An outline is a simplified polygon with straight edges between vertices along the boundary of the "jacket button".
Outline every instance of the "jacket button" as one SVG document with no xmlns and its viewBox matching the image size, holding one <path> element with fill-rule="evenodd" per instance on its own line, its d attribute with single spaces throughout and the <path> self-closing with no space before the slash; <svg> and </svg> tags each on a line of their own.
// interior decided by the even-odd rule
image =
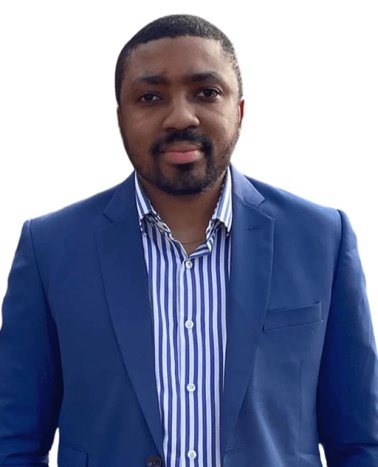
<svg viewBox="0 0 378 467">
<path fill-rule="evenodd" d="M 150 456 L 147 460 L 147 464 L 146 462 L 147 467 L 161 467 L 163 466 L 162 459 L 158 456 L 152 455 L 154 456 Z"/>
</svg>

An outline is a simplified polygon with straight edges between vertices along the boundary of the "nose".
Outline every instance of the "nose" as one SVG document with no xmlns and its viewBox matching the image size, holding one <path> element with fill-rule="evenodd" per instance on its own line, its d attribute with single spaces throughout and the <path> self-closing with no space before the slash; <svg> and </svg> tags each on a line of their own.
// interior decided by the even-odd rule
<svg viewBox="0 0 378 467">
<path fill-rule="evenodd" d="M 200 122 L 196 110 L 196 106 L 187 99 L 187 98 L 183 96 L 181 97 L 177 97 L 171 100 L 167 106 L 166 115 L 165 113 L 163 124 L 163 128 L 168 131 L 171 130 L 182 130 L 190 128 L 195 128 L 199 126 Z"/>
</svg>

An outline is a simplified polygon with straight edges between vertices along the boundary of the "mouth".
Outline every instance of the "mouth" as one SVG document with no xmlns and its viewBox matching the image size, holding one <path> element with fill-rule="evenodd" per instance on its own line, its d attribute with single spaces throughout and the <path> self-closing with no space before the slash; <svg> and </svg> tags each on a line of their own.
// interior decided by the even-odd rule
<svg viewBox="0 0 378 467">
<path fill-rule="evenodd" d="M 201 145 L 187 142 L 180 142 L 170 144 L 163 147 L 161 154 L 168 162 L 176 164 L 183 164 L 192 163 L 198 160 L 202 157 L 203 153 L 201 147 Z"/>
</svg>

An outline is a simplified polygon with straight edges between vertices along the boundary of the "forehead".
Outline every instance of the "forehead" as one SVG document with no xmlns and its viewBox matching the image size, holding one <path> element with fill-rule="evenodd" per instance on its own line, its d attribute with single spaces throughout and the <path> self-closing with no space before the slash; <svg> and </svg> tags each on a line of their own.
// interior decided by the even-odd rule
<svg viewBox="0 0 378 467">
<path fill-rule="evenodd" d="M 231 86 L 237 88 L 238 84 L 235 72 L 232 66 L 230 58 L 223 49 L 221 43 L 215 40 L 198 37 L 183 36 L 175 38 L 163 38 L 139 45 L 131 52 L 125 62 L 124 83 L 130 83 L 142 76 L 149 75 L 163 76 L 169 79 L 174 79 L 197 73 L 215 73 L 219 75 Z"/>
</svg>

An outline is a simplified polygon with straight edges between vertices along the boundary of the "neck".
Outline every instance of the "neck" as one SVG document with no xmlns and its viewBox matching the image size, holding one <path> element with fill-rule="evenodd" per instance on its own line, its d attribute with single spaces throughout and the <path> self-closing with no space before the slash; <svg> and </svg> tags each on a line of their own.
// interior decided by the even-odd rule
<svg viewBox="0 0 378 467">
<path fill-rule="evenodd" d="M 216 183 L 207 190 L 199 194 L 187 196 L 179 196 L 166 193 L 144 180 L 141 181 L 144 189 L 153 207 L 157 211 L 164 222 L 168 225 L 172 232 L 173 236 L 183 244 L 187 252 L 192 251 L 205 240 L 205 232 L 218 201 L 222 187 L 224 177 L 221 177 Z"/>
</svg>

